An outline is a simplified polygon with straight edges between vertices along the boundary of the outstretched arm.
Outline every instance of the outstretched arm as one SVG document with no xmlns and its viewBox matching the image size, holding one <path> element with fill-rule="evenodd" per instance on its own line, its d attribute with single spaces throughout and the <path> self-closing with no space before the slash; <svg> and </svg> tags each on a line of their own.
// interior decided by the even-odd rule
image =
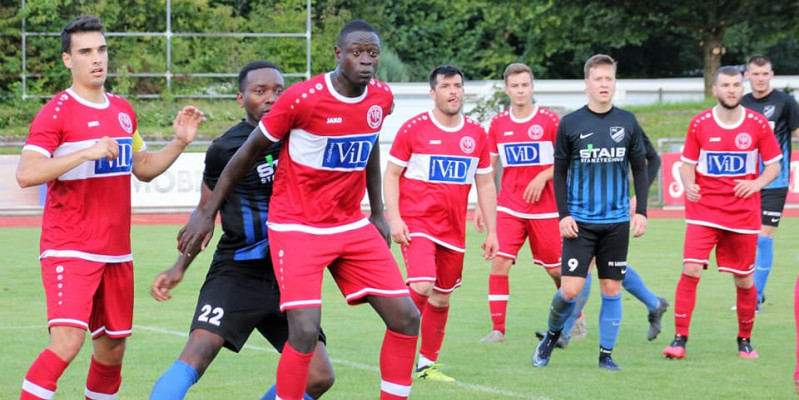
<svg viewBox="0 0 799 400">
<path fill-rule="evenodd" d="M 204 113 L 195 107 L 191 106 L 186 106 L 177 114 L 173 124 L 173 129 L 175 133 L 175 138 L 168 145 L 158 152 L 140 151 L 133 154 L 133 173 L 139 180 L 147 182 L 153 179 L 168 169 L 183 151 L 195 138 L 200 124 L 205 121 Z"/>
</svg>

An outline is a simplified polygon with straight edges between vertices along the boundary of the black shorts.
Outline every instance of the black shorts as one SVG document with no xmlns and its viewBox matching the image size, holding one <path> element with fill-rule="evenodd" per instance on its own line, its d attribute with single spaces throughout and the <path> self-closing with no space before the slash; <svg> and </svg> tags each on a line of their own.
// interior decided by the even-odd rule
<svg viewBox="0 0 799 400">
<path fill-rule="evenodd" d="M 235 352 L 239 352 L 254 329 L 258 330 L 277 351 L 281 353 L 288 336 L 288 322 L 285 315 L 279 308 L 280 294 L 279 289 L 273 278 L 256 277 L 234 262 L 226 264 L 217 263 L 212 267 L 200 291 L 195 312 L 190 329 L 203 329 L 219 335 L 225 339 L 224 346 Z M 325 334 L 320 331 L 320 340 L 326 342 Z M 271 261 L 266 267 L 272 268 Z"/>
<path fill-rule="evenodd" d="M 778 227 L 786 201 L 788 190 L 788 188 L 775 188 L 773 189 L 765 189 L 761 190 L 761 221 L 763 225 Z"/>
<path fill-rule="evenodd" d="M 592 258 L 596 256 L 596 266 L 597 274 L 600 279 L 611 279 L 621 281 L 626 273 L 626 263 L 629 241 L 629 222 L 605 224 L 597 224 L 577 222 L 578 228 L 578 238 L 563 238 L 561 271 L 563 276 L 586 277 Z"/>
</svg>

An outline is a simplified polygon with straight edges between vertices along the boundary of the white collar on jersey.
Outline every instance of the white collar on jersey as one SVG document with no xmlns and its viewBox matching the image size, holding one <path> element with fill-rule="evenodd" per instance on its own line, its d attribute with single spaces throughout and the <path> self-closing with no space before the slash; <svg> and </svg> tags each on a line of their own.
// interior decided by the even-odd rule
<svg viewBox="0 0 799 400">
<path fill-rule="evenodd" d="M 747 109 L 739 105 L 741 109 L 741 115 L 738 121 L 731 124 L 726 124 L 721 121 L 717 115 L 717 109 L 721 105 L 717 105 L 712 108 L 712 114 L 714 119 L 718 126 L 724 129 L 731 130 L 738 128 L 743 122 L 746 117 L 747 112 L 748 113 Z"/>
<path fill-rule="evenodd" d="M 461 118 L 459 124 L 454 127 L 447 127 L 443 125 L 437 121 L 432 111 L 428 111 L 428 115 L 430 119 L 436 127 L 446 132 L 456 132 L 462 129 L 464 125 L 465 121 L 465 117 L 460 113 Z"/>
<path fill-rule="evenodd" d="M 91 102 L 83 98 L 76 93 L 70 88 L 66 88 L 66 92 L 71 96 L 78 102 L 83 105 L 91 108 L 100 109 L 105 109 L 110 106 L 110 102 L 106 93 L 103 93 L 104 103 L 97 103 Z"/>
<path fill-rule="evenodd" d="M 332 83 L 331 76 L 331 72 L 329 72 L 324 75 L 325 83 L 327 87 L 329 92 L 333 97 L 342 102 L 352 104 L 360 102 L 366 98 L 368 91 L 369 84 L 365 88 L 363 94 L 357 97 L 347 97 L 337 92 L 334 87 Z"/>
<path fill-rule="evenodd" d="M 511 121 L 512 121 L 516 123 L 524 123 L 529 121 L 536 115 L 538 111 L 538 106 L 536 105 L 532 105 L 534 106 L 533 111 L 529 116 L 523 119 L 519 119 L 513 114 L 513 110 L 512 106 L 509 110 L 509 114 Z"/>
</svg>

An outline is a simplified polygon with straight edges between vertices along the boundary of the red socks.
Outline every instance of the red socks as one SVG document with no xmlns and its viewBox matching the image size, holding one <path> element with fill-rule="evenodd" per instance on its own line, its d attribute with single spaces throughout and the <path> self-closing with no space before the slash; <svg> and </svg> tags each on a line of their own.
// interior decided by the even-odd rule
<svg viewBox="0 0 799 400">
<path fill-rule="evenodd" d="M 122 365 L 118 365 L 112 366 L 99 363 L 92 355 L 86 383 L 86 400 L 97 400 L 107 398 L 114 396 L 118 393 L 122 379 L 121 373 Z"/>
<path fill-rule="evenodd" d="M 410 296 L 420 313 L 420 317 L 423 312 L 424 312 L 429 296 L 425 296 L 416 292 L 415 290 L 409 288 Z"/>
<path fill-rule="evenodd" d="M 286 341 L 279 362 L 277 372 L 277 396 L 284 400 L 302 400 L 305 393 L 310 363 L 314 353 L 301 353 L 292 348 L 290 344 Z"/>
<path fill-rule="evenodd" d="M 737 303 L 736 301 L 739 330 L 738 336 L 744 338 L 750 338 L 754 322 L 757 303 L 757 292 L 754 285 L 748 289 L 737 288 Z"/>
<path fill-rule="evenodd" d="M 436 361 L 443 342 L 448 315 L 449 306 L 441 308 L 433 306 L 428 303 L 425 309 L 424 315 L 421 321 L 421 334 L 422 338 L 421 343 L 420 354 L 431 361 Z"/>
<path fill-rule="evenodd" d="M 418 336 L 410 336 L 397 333 L 387 329 L 384 338 L 381 350 L 380 359 L 381 381 L 381 400 L 394 400 L 407 399 L 411 388 L 413 367 Z"/>
<path fill-rule="evenodd" d="M 29 400 L 52 399 L 57 387 L 57 381 L 63 373 L 68 364 L 53 352 L 48 349 L 44 349 L 34 361 L 28 371 L 23 382 L 20 400 Z"/>
<path fill-rule="evenodd" d="M 489 275 L 489 294 L 488 298 L 489 302 L 489 307 L 493 324 L 493 330 L 499 331 L 505 334 L 505 326 L 507 305 L 509 298 L 509 280 L 507 275 L 493 275 Z"/>
<path fill-rule="evenodd" d="M 696 290 L 699 282 L 699 278 L 692 277 L 682 274 L 677 286 L 675 296 L 674 316 L 675 322 L 675 333 L 679 335 L 687 337 L 689 333 L 689 328 L 693 311 L 696 303 Z"/>
</svg>

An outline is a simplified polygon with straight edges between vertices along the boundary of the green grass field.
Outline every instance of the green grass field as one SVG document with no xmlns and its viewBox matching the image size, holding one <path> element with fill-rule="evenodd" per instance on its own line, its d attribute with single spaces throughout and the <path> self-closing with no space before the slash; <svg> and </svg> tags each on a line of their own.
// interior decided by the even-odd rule
<svg viewBox="0 0 799 400">
<path fill-rule="evenodd" d="M 447 333 L 440 357 L 445 372 L 459 380 L 453 383 L 415 381 L 411 396 L 415 399 L 676 399 L 737 398 L 794 399 L 792 376 L 795 363 L 795 340 L 792 309 L 793 287 L 797 273 L 799 219 L 784 219 L 775 242 L 775 267 L 770 278 L 764 311 L 757 316 L 753 341 L 761 359 L 745 360 L 737 357 L 735 312 L 729 310 L 736 300 L 731 275 L 715 272 L 714 264 L 701 282 L 686 359 L 678 361 L 665 360 L 660 354 L 674 333 L 671 308 L 664 319 L 664 331 L 654 342 L 646 342 L 647 309 L 629 294 L 623 294 L 624 321 L 613 357 L 625 370 L 614 374 L 597 369 L 599 292 L 596 283 L 587 307 L 589 337 L 573 340 L 567 350 L 556 350 L 549 366 L 541 370 L 530 366 L 530 354 L 537 342 L 532 332 L 545 327 L 547 308 L 555 287 L 540 267 L 532 266 L 529 253 L 524 253 L 512 271 L 507 341 L 496 346 L 477 343 L 491 328 L 486 299 L 488 264 L 479 258 L 480 237 L 470 229 L 463 287 L 454 293 Z M 137 291 L 134 336 L 129 340 L 120 399 L 146 399 L 154 382 L 178 355 L 184 344 L 197 293 L 206 271 L 211 251 L 199 257 L 170 302 L 158 303 L 147 294 L 153 277 L 174 262 L 177 226 L 134 226 L 133 233 Z M 16 398 L 27 367 L 47 343 L 45 305 L 38 264 L 38 228 L 2 228 L 0 232 L 4 261 L 0 273 L 0 333 L 4 345 L 0 353 L 0 399 Z M 326 399 L 376 399 L 379 388 L 378 355 L 384 327 L 368 306 L 348 307 L 329 277 L 325 280 L 323 322 L 337 379 Z M 240 355 L 223 350 L 199 383 L 189 393 L 188 399 L 258 399 L 273 382 L 278 356 L 263 339 L 255 334 Z M 653 219 L 646 236 L 631 241 L 630 259 L 651 289 L 673 302 L 675 286 L 680 274 L 684 224 L 682 219 Z M 59 382 L 58 399 L 82 399 L 91 343 L 87 345 Z"/>
</svg>

